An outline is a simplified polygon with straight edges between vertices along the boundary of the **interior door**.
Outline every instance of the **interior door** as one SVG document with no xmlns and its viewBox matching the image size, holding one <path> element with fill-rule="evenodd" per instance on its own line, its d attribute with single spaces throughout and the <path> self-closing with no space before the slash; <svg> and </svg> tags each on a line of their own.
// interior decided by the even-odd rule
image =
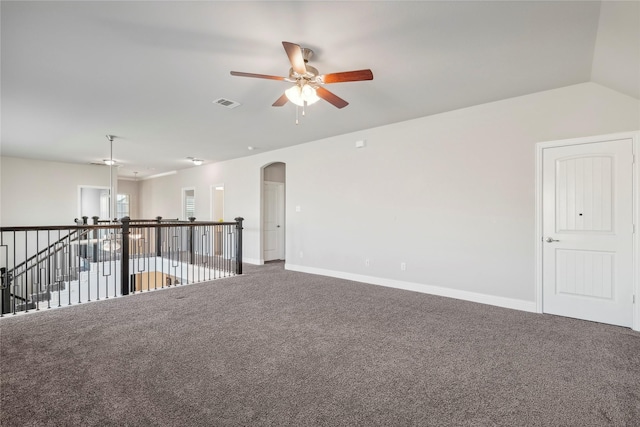
<svg viewBox="0 0 640 427">
<path fill-rule="evenodd" d="M 284 259 L 284 184 L 276 182 L 264 182 L 264 237 L 263 241 L 264 247 L 264 261 Z"/>
<path fill-rule="evenodd" d="M 608 141 L 543 149 L 543 312 L 628 327 L 632 326 L 633 304 L 633 250 L 632 139 Z"/>
</svg>

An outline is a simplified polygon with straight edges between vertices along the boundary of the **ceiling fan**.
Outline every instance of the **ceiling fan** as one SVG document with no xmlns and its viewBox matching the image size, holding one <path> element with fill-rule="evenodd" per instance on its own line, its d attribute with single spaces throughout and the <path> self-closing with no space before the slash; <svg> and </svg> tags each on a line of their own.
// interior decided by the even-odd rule
<svg viewBox="0 0 640 427">
<path fill-rule="evenodd" d="M 291 68 L 287 77 L 231 71 L 231 75 L 236 76 L 286 81 L 295 84 L 271 105 L 275 107 L 284 106 L 288 100 L 300 106 L 310 105 L 322 98 L 338 108 L 345 108 L 349 103 L 321 86 L 326 84 L 370 80 L 374 78 L 370 69 L 333 73 L 321 75 L 316 68 L 307 64 L 313 53 L 312 49 L 302 48 L 298 44 L 282 41 L 283 45 L 291 64 Z"/>
</svg>

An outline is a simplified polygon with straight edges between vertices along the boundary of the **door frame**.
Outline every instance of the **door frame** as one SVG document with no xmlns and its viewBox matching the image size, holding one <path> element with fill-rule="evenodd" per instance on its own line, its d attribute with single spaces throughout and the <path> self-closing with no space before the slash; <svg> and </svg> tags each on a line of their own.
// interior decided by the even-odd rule
<svg viewBox="0 0 640 427">
<path fill-rule="evenodd" d="M 264 206 L 265 202 L 264 189 L 265 178 L 265 169 L 270 166 L 277 163 L 283 163 L 286 171 L 287 163 L 283 160 L 274 160 L 265 164 L 260 167 L 259 192 L 260 196 L 259 207 L 259 245 L 259 259 L 256 260 L 258 265 L 262 265 L 265 263 L 264 256 Z M 282 202 L 283 206 L 284 222 L 283 248 L 285 261 L 287 257 L 287 230 L 288 226 L 287 207 L 287 176 L 285 171 L 284 186 L 284 197 Z"/>
<path fill-rule="evenodd" d="M 543 175 L 543 155 L 544 149 L 625 139 L 632 139 L 633 164 L 632 171 L 632 197 L 634 232 L 632 249 L 633 257 L 633 312 L 632 329 L 640 332 L 640 162 L 638 162 L 638 153 L 640 153 L 640 131 L 636 131 L 569 139 L 536 143 L 535 172 L 535 296 L 536 312 L 543 313 L 543 257 L 543 207 L 542 203 Z"/>
</svg>

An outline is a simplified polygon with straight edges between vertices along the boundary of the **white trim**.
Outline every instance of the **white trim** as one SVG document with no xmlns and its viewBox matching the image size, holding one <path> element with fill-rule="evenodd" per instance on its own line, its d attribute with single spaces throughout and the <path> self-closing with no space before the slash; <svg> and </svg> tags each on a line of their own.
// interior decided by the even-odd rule
<svg viewBox="0 0 640 427">
<path fill-rule="evenodd" d="M 542 268 L 542 241 L 543 237 L 542 220 L 542 172 L 543 164 L 542 160 L 543 152 L 543 148 L 539 142 L 534 149 L 536 149 L 535 160 L 535 228 L 534 226 L 535 234 L 534 238 L 535 246 L 535 270 L 534 274 L 535 288 L 535 304 L 537 313 L 543 313 L 543 306 L 542 279 L 543 275 Z"/>
<path fill-rule="evenodd" d="M 311 267 L 285 263 L 285 269 L 300 272 L 337 278 L 370 284 L 411 291 L 451 298 L 528 312 L 536 312 L 535 302 L 489 295 L 466 291 L 429 285 L 411 282 L 401 281 L 357 274 Z"/>
<path fill-rule="evenodd" d="M 633 285 L 635 301 L 633 312 L 632 329 L 640 332 L 640 160 L 638 159 L 640 151 L 640 131 L 602 135 L 536 143 L 535 194 L 535 299 L 536 312 L 543 313 L 542 298 L 542 203 L 541 197 L 542 181 L 542 158 L 544 149 L 565 146 L 611 141 L 623 139 L 632 139 L 632 149 L 635 160 L 633 167 L 633 174 L 632 193 L 634 198 L 633 203 L 634 208 L 633 219 L 635 226 L 635 232 L 633 240 Z"/>
<path fill-rule="evenodd" d="M 255 265 L 264 265 L 264 261 L 261 259 L 256 259 L 243 257 L 242 262 L 245 263 Z"/>
</svg>

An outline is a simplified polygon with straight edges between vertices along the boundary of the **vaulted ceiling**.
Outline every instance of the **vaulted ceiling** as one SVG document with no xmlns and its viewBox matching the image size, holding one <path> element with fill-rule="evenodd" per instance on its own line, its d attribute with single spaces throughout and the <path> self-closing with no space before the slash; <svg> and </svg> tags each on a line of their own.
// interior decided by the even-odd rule
<svg viewBox="0 0 640 427">
<path fill-rule="evenodd" d="M 460 108 L 584 82 L 592 81 L 640 99 L 640 10 L 638 2 L 552 1 L 390 2 L 208 1 L 186 2 L 153 1 L 27 2 L 1 1 L 1 155 L 79 163 L 99 162 L 109 157 L 108 133 L 116 136 L 113 156 L 121 166 L 119 175 L 142 177 L 193 166 L 186 158 L 193 157 L 215 162 Z M 371 68 L 375 80 L 325 86 L 350 104 L 341 110 L 323 101 L 308 107 L 296 126 L 296 108 L 291 102 L 281 107 L 270 106 L 291 84 L 279 81 L 230 76 L 231 70 L 287 77 L 290 66 L 281 41 L 294 42 L 315 51 L 309 63 L 325 73 Z M 213 102 L 221 97 L 241 104 L 231 110 Z"/>
</svg>

